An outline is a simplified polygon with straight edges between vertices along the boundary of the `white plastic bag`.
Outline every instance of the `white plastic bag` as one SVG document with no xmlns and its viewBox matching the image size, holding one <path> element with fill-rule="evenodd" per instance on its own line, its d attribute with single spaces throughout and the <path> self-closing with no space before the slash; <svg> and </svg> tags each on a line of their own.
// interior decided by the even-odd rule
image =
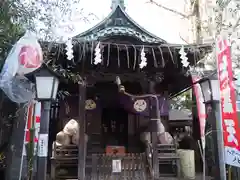
<svg viewBox="0 0 240 180">
<path fill-rule="evenodd" d="M 34 92 L 32 83 L 22 76 L 29 73 L 30 73 L 37 69 L 42 65 L 43 61 L 42 50 L 36 38 L 29 32 L 19 39 L 19 40 L 13 47 L 7 57 L 4 65 L 2 70 L 0 74 L 0 87 L 12 101 L 19 103 L 25 103 L 31 100 L 34 96 Z"/>
<path fill-rule="evenodd" d="M 17 44 L 17 48 L 19 48 L 19 52 L 16 52 L 18 56 L 18 62 L 19 66 L 17 72 L 20 75 L 22 75 L 30 73 L 41 67 L 41 66 L 43 62 L 43 56 L 41 47 L 36 38 L 30 33 L 26 33 L 18 42 Z"/>
<path fill-rule="evenodd" d="M 23 37 L 22 36 L 13 47 L 7 57 L 1 73 L 2 79 L 3 80 L 10 80 L 17 74 L 22 75 L 30 73 L 42 66 L 43 60 L 42 49 L 35 36 L 29 32 L 27 32 Z"/>
</svg>

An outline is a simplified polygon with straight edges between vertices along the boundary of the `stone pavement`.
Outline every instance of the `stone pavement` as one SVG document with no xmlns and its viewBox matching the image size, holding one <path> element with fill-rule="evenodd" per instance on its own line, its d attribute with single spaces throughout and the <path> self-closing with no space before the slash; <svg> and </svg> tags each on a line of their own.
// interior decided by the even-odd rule
<svg viewBox="0 0 240 180">
<path fill-rule="evenodd" d="M 199 174 L 198 176 L 197 174 L 195 179 L 186 179 L 182 178 L 180 179 L 173 177 L 164 177 L 157 179 L 160 180 L 202 180 L 203 179 L 202 175 Z M 206 177 L 205 180 L 211 180 L 214 178 L 208 177 Z M 66 179 L 69 180 L 78 180 L 76 179 Z"/>
<path fill-rule="evenodd" d="M 196 179 L 191 179 L 181 178 L 181 179 L 174 177 L 163 177 L 158 179 L 161 180 L 203 180 L 203 176 L 201 174 L 197 174 L 195 178 Z M 205 180 L 211 180 L 214 178 L 208 177 L 206 177 Z"/>
<path fill-rule="evenodd" d="M 180 178 L 181 179 L 174 177 L 162 177 L 157 180 L 203 180 L 203 176 L 201 174 L 197 174 L 195 178 L 196 179 L 192 179 Z M 206 177 L 205 180 L 212 180 L 214 179 L 210 177 Z M 65 179 L 68 180 L 78 180 L 76 179 Z"/>
</svg>

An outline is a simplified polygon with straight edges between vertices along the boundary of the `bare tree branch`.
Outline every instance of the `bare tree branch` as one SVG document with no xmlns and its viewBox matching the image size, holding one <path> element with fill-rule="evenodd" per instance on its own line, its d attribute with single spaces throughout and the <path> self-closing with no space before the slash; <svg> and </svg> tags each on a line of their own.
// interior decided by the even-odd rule
<svg viewBox="0 0 240 180">
<path fill-rule="evenodd" d="M 182 13 L 178 11 L 167 7 L 162 5 L 162 4 L 157 3 L 155 0 L 148 0 L 150 1 L 146 3 L 149 3 L 153 4 L 167 11 L 169 11 L 180 16 L 184 18 L 188 18 L 187 19 L 192 16 L 194 16 L 196 12 L 195 9 L 195 0 L 193 5 L 194 6 L 193 10 L 191 11 L 193 12 L 188 15 Z"/>
<path fill-rule="evenodd" d="M 180 33 L 179 34 L 180 39 L 184 41 L 186 44 L 190 44 L 191 43 L 187 42 L 187 40 L 186 40 L 182 37 Z"/>
<path fill-rule="evenodd" d="M 238 18 L 234 26 L 233 27 L 233 31 L 235 31 L 237 27 L 238 27 L 240 22 L 240 18 Z"/>
</svg>

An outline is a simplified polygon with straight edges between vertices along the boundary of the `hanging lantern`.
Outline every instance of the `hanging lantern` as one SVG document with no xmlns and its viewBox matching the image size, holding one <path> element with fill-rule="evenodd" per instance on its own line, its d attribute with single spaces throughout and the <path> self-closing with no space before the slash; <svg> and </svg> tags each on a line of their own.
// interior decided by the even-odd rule
<svg viewBox="0 0 240 180">
<path fill-rule="evenodd" d="M 102 54 L 101 56 L 100 42 L 99 42 L 96 47 L 95 49 L 95 53 L 94 64 L 96 65 L 102 62 L 102 56 L 101 58 Z"/>
<path fill-rule="evenodd" d="M 70 37 L 66 43 L 66 49 L 65 47 L 66 51 L 67 59 L 70 60 L 72 60 L 74 56 L 73 55 L 73 49 L 72 40 Z"/>
<path fill-rule="evenodd" d="M 184 46 L 182 46 L 179 52 L 179 53 L 181 56 L 180 57 L 182 61 L 181 62 L 183 65 L 183 67 L 188 67 L 190 63 L 188 62 L 188 58 L 186 57 L 187 53 L 185 53 L 184 48 Z"/>
<path fill-rule="evenodd" d="M 142 68 L 147 66 L 147 60 L 146 55 L 144 51 L 144 46 L 141 51 L 141 61 L 139 65 L 140 69 L 142 69 Z"/>
</svg>

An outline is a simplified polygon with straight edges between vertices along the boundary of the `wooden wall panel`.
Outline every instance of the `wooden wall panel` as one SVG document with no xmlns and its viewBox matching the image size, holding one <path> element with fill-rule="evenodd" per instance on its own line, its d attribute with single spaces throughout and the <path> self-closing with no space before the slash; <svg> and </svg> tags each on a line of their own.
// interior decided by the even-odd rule
<svg viewBox="0 0 240 180">
<path fill-rule="evenodd" d="M 139 125 L 140 127 L 145 126 L 148 122 L 149 120 L 150 122 L 150 118 L 149 117 L 139 116 Z M 165 116 L 161 117 L 161 120 L 164 126 L 166 131 L 169 131 L 169 125 L 168 116 Z"/>
<path fill-rule="evenodd" d="M 62 129 L 68 121 L 72 118 L 77 119 L 78 117 L 78 96 L 70 96 L 65 99 L 65 101 L 60 101 L 59 116 L 60 122 L 58 122 L 58 125 L 60 129 Z"/>
<path fill-rule="evenodd" d="M 141 127 L 147 125 L 148 121 L 150 120 L 149 117 L 139 116 L 139 126 Z"/>
<path fill-rule="evenodd" d="M 62 102 L 64 101 L 60 102 L 60 110 L 59 108 L 60 121 L 58 125 L 61 130 L 67 122 L 69 120 L 72 118 L 77 119 L 78 117 L 78 97 L 69 97 L 64 100 L 68 103 Z M 100 134 L 101 132 L 101 108 L 97 108 L 99 109 L 86 111 L 86 131 L 89 135 L 92 133 L 96 134 Z M 133 136 L 136 132 L 137 128 L 138 125 L 140 127 L 146 125 L 150 119 L 149 118 L 149 117 L 140 116 L 132 114 L 128 114 L 128 134 Z M 167 128 L 167 118 L 163 118 L 164 124 Z M 134 122 L 137 121 L 139 122 Z"/>
<path fill-rule="evenodd" d="M 101 134 L 101 123 L 102 125 L 101 116 L 101 111 L 99 108 L 98 110 L 86 111 L 86 131 L 88 135 L 93 134 Z"/>
<path fill-rule="evenodd" d="M 134 135 L 135 131 L 135 119 L 136 121 L 135 115 L 131 114 L 128 114 L 128 135 Z"/>
<path fill-rule="evenodd" d="M 60 107 L 59 111 L 60 121 L 58 125 L 61 130 L 64 126 L 71 118 L 78 119 L 78 97 L 74 97 L 70 96 L 72 97 L 68 97 L 65 99 L 65 103 L 64 101 L 60 102 Z M 96 133 L 101 133 L 101 110 L 99 109 L 96 110 L 86 111 L 86 130 L 87 134 Z"/>
</svg>

